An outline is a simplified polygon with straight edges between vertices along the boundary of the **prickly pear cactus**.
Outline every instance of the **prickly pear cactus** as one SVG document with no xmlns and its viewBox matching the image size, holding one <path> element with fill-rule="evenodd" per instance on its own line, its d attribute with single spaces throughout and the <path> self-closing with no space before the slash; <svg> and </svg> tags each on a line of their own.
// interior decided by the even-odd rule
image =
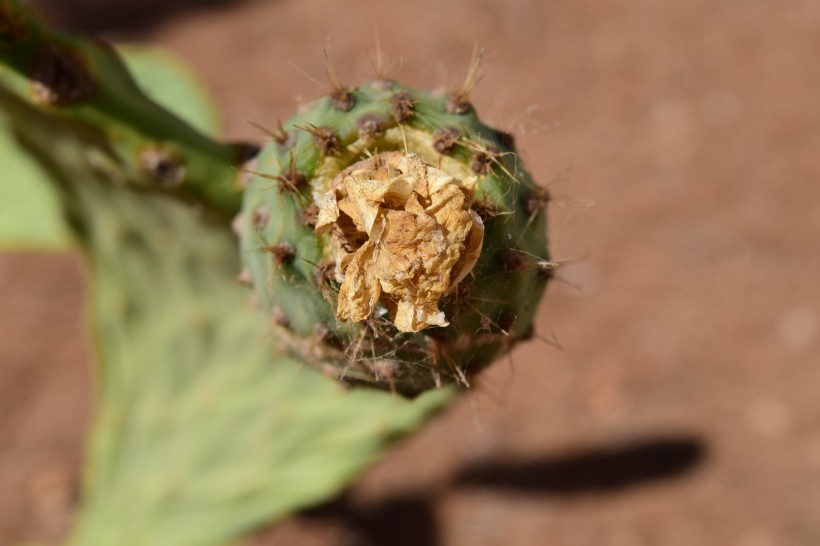
<svg viewBox="0 0 820 546">
<path fill-rule="evenodd" d="M 477 72 L 455 93 L 429 93 L 379 79 L 350 90 L 334 82 L 332 94 L 303 107 L 291 121 L 270 131 L 271 140 L 251 166 L 240 167 L 257 148 L 215 141 L 214 114 L 190 75 L 162 56 L 131 52 L 124 61 L 112 47 L 50 29 L 16 0 L 0 0 L 0 157 L 5 170 L 0 178 L 0 248 L 80 248 L 88 264 L 99 367 L 97 406 L 80 509 L 71 541 L 76 546 L 173 544 L 179 546 L 222 545 L 254 527 L 333 495 L 390 443 L 408 433 L 447 404 L 458 387 L 470 386 L 474 374 L 531 333 L 534 310 L 552 270 L 545 242 L 545 195 L 521 167 L 509 136 L 481 124 L 467 98 Z M 254 287 L 250 297 L 262 319 L 248 307 L 248 292 L 234 282 L 240 268 L 239 280 Z M 302 367 L 306 362 L 338 381 L 330 381 Z M 404 401 L 385 389 L 417 398 Z"/>
<path fill-rule="evenodd" d="M 393 81 L 375 80 L 353 89 L 337 86 L 331 94 L 305 106 L 289 122 L 270 132 L 272 139 L 259 156 L 255 175 L 246 182 L 242 214 L 236 222 L 242 242 L 243 278 L 255 287 L 262 310 L 268 314 L 291 353 L 345 382 L 394 390 L 409 396 L 446 384 L 470 386 L 471 377 L 516 343 L 531 336 L 534 312 L 554 265 L 548 261 L 544 207 L 548 199 L 521 166 L 510 135 L 487 127 L 479 120 L 464 91 L 447 94 L 408 89 Z"/>
</svg>

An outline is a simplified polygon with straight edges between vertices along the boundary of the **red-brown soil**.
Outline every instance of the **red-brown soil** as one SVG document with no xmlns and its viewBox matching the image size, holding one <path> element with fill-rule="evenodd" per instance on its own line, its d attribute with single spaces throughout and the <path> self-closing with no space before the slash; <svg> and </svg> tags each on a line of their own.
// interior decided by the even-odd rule
<svg viewBox="0 0 820 546">
<path fill-rule="evenodd" d="M 202 74 L 224 112 L 229 138 L 261 138 L 246 120 L 270 124 L 289 115 L 298 100 L 326 92 L 322 51 L 327 42 L 339 75 L 350 84 L 368 78 L 376 37 L 393 63 L 391 74 L 414 87 L 453 83 L 464 73 L 474 41 L 486 46 L 489 64 L 472 100 L 491 123 L 514 131 L 525 162 L 554 195 L 550 224 L 555 259 L 568 260 L 542 307 L 537 330 L 545 340 L 555 335 L 563 351 L 536 339 L 499 363 L 453 409 L 371 468 L 340 500 L 272 526 L 252 539 L 253 544 L 652 546 L 811 546 L 820 544 L 820 80 L 820 4 L 811 0 L 766 0 L 494 1 L 342 2 L 247 1 L 227 9 L 175 11 L 170 19 L 153 12 L 129 27 L 111 26 L 100 14 L 117 8 L 106 2 L 73 14 L 73 24 L 98 29 L 105 36 L 163 44 L 180 54 Z M 82 278 L 80 265 L 63 257 L 3 256 L 0 262 L 0 543 L 56 542 L 67 526 L 91 402 L 89 352 L 82 336 Z"/>
</svg>

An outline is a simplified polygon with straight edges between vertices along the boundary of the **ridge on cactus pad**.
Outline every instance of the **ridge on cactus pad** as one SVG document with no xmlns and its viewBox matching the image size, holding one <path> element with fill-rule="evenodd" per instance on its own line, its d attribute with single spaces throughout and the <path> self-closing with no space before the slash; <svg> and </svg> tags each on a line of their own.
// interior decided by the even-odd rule
<svg viewBox="0 0 820 546">
<path fill-rule="evenodd" d="M 274 131 L 245 183 L 242 213 L 236 222 L 246 269 L 241 276 L 254 286 L 259 308 L 268 315 L 282 343 L 292 353 L 345 383 L 371 385 L 411 396 L 448 383 L 468 387 L 473 376 L 520 340 L 530 337 L 535 310 L 553 269 L 546 244 L 546 192 L 537 186 L 520 164 L 510 135 L 483 125 L 464 96 L 408 89 L 393 81 L 375 80 L 353 89 L 337 87 L 333 93 L 301 108 L 298 114 Z"/>
</svg>

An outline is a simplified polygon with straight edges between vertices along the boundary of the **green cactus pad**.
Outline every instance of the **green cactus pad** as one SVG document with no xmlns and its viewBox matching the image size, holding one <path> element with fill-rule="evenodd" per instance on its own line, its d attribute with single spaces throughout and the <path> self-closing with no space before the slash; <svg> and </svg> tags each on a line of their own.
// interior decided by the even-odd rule
<svg viewBox="0 0 820 546">
<path fill-rule="evenodd" d="M 71 245 L 71 233 L 63 218 L 61 207 L 57 196 L 49 184 L 47 170 L 20 145 L 6 127 L 0 127 L 0 162 L 3 172 L 0 182 L 0 250 L 7 251 L 30 250 L 64 250 Z"/>
<path fill-rule="evenodd" d="M 546 246 L 546 192 L 535 185 L 521 166 L 509 135 L 483 125 L 468 102 L 456 97 L 404 88 L 393 81 L 377 80 L 353 89 L 337 89 L 334 93 L 305 106 L 285 125 L 268 130 L 272 139 L 259 156 L 255 171 L 246 183 L 242 213 L 236 224 L 242 240 L 242 258 L 247 268 L 243 275 L 255 286 L 260 306 L 293 354 L 312 363 L 335 378 L 353 384 L 367 384 L 412 396 L 443 384 L 469 385 L 472 376 L 517 342 L 530 336 L 535 310 L 552 270 Z M 426 163 L 458 179 L 478 178 L 471 208 L 483 219 L 485 229 L 482 252 L 471 273 L 440 302 L 450 326 L 428 328 L 418 332 L 401 332 L 391 323 L 390 302 L 383 302 L 370 317 L 359 323 L 337 320 L 339 283 L 334 271 L 334 253 L 329 235 L 317 235 L 314 229 L 318 204 L 339 173 L 364 159 L 393 151 L 417 155 Z"/>
<path fill-rule="evenodd" d="M 266 329 L 247 308 L 244 291 L 232 281 L 237 262 L 235 241 L 227 231 L 191 214 L 184 205 L 160 196 L 136 196 L 129 190 L 113 191 L 103 185 L 83 188 L 77 198 L 86 210 L 84 228 L 90 235 L 91 267 L 96 283 L 94 311 L 101 352 L 107 361 L 101 375 L 101 391 L 84 504 L 73 543 L 79 546 L 176 544 L 193 545 L 221 544 L 249 529 L 332 495 L 390 443 L 436 412 L 452 394 L 439 391 L 409 403 L 383 392 L 347 392 L 296 362 L 277 354 L 266 341 Z"/>
</svg>

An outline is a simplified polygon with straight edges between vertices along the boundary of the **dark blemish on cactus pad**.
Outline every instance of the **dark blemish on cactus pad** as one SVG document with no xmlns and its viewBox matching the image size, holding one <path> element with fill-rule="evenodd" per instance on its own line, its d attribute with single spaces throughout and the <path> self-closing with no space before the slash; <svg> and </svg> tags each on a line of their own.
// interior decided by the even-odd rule
<svg viewBox="0 0 820 546">
<path fill-rule="evenodd" d="M 497 154 L 490 151 L 477 151 L 472 157 L 470 161 L 470 168 L 474 173 L 484 175 L 489 174 L 491 171 Z"/>
<path fill-rule="evenodd" d="M 533 189 L 522 197 L 522 204 L 524 209 L 527 214 L 533 214 L 540 210 L 545 208 L 549 203 L 551 199 L 550 193 L 547 189 L 538 187 Z"/>
<path fill-rule="evenodd" d="M 337 155 L 340 151 L 341 145 L 339 137 L 330 129 L 326 127 L 319 127 L 312 125 L 298 128 L 300 128 L 310 133 L 313 137 L 314 141 L 319 148 L 323 157 L 328 156 Z"/>
<path fill-rule="evenodd" d="M 522 271 L 526 266 L 526 260 L 523 254 L 516 250 L 512 249 L 506 249 L 499 252 L 498 254 L 502 270 L 507 273 L 516 273 Z"/>
<path fill-rule="evenodd" d="M 49 106 L 63 106 L 89 97 L 95 90 L 95 84 L 87 68 L 81 60 L 68 51 L 48 44 L 38 52 L 31 77 L 32 85 L 31 89 L 33 101 L 38 104 Z"/>
<path fill-rule="evenodd" d="M 383 123 L 380 117 L 374 113 L 368 113 L 361 116 L 356 123 L 360 139 L 366 142 L 372 142 L 382 133 L 383 129 L 382 127 Z"/>
<path fill-rule="evenodd" d="M 276 177 L 275 178 L 278 183 L 280 193 L 297 191 L 307 183 L 306 177 L 297 170 L 294 157 L 291 154 L 290 158 L 288 168 Z"/>
<path fill-rule="evenodd" d="M 27 35 L 27 30 L 22 20 L 22 16 L 11 7 L 10 3 L 2 2 L 0 5 L 0 47 L 6 47 L 11 46 L 24 40 Z"/>
<path fill-rule="evenodd" d="M 391 112 L 398 123 L 405 123 L 411 119 L 414 115 L 415 102 L 412 96 L 406 92 L 401 92 L 392 96 L 391 101 Z"/>
<path fill-rule="evenodd" d="M 295 247 L 289 243 L 285 242 L 275 245 L 267 245 L 261 248 L 260 250 L 271 255 L 274 264 L 279 267 L 286 265 L 291 264 L 295 258 L 296 252 Z"/>
<path fill-rule="evenodd" d="M 446 111 L 451 114 L 458 115 L 462 115 L 467 113 L 471 110 L 471 105 L 467 99 L 458 95 L 452 94 L 446 102 Z"/>
<path fill-rule="evenodd" d="M 258 231 L 263 230 L 267 225 L 269 221 L 270 217 L 270 213 L 266 207 L 260 207 L 253 211 L 252 216 L 252 224 L 254 228 Z"/>
<path fill-rule="evenodd" d="M 446 154 L 451 152 L 461 135 L 461 133 L 457 128 L 451 127 L 444 127 L 446 128 L 436 130 L 433 134 L 433 146 L 436 151 L 442 154 Z"/>
<path fill-rule="evenodd" d="M 346 88 L 341 88 L 339 89 L 334 89 L 330 96 L 331 105 L 336 109 L 342 111 L 349 111 L 355 104 L 355 99 L 351 92 Z"/>
<path fill-rule="evenodd" d="M 155 144 L 150 144 L 143 147 L 139 153 L 139 163 L 145 172 L 146 172 L 153 178 L 164 185 L 173 186 L 181 184 L 185 179 L 186 173 L 186 169 L 182 158 L 170 150 Z"/>
<path fill-rule="evenodd" d="M 498 327 L 504 335 L 509 335 L 514 327 L 518 317 L 515 314 L 505 311 L 500 314 L 496 323 Z"/>
</svg>

